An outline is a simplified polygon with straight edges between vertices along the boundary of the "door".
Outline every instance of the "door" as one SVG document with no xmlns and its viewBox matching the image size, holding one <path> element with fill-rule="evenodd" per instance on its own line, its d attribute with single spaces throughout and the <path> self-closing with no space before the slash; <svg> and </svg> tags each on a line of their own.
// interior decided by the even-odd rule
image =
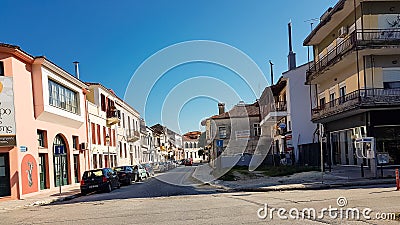
<svg viewBox="0 0 400 225">
<path fill-rule="evenodd" d="M 79 155 L 74 155 L 74 179 L 75 183 L 79 183 Z"/>
<path fill-rule="evenodd" d="M 39 169 L 40 185 L 40 189 L 42 190 L 46 188 L 46 179 L 47 181 L 46 172 L 46 163 L 45 154 L 39 154 Z"/>
<path fill-rule="evenodd" d="M 0 197 L 5 196 L 9 196 L 11 195 L 10 178 L 9 161 L 9 157 L 8 153 L 4 153 L 6 154 L 0 154 Z"/>
</svg>

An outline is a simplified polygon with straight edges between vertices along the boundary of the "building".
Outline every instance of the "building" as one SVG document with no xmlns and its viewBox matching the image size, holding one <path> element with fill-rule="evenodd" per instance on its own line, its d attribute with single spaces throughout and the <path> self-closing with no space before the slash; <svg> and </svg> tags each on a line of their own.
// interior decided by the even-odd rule
<svg viewBox="0 0 400 225">
<path fill-rule="evenodd" d="M 51 189 L 59 186 L 68 185 L 79 182 L 83 171 L 89 168 L 88 156 L 85 146 L 80 144 L 87 142 L 86 123 L 86 94 L 87 85 L 55 64 L 44 57 L 34 57 L 23 51 L 17 46 L 5 44 L 0 44 L 0 163 L 0 199 L 20 199 L 31 193 L 38 192 L 43 189 Z"/>
<path fill-rule="evenodd" d="M 118 150 L 118 166 L 127 165 L 135 165 L 140 163 L 143 153 L 140 146 L 140 114 L 133 108 L 121 99 L 117 98 L 116 100 L 117 114 L 120 117 L 120 121 L 117 126 L 117 136 L 118 144 L 117 142 Z"/>
<path fill-rule="evenodd" d="M 210 160 L 215 161 L 223 152 L 225 156 L 233 156 L 247 154 L 251 155 L 255 153 L 258 147 L 259 142 L 259 138 L 261 134 L 260 119 L 260 111 L 258 102 L 251 104 L 246 104 L 242 101 L 241 101 L 229 111 L 225 113 L 225 103 L 218 103 L 219 114 L 202 121 L 202 125 L 206 127 L 206 141 L 210 149 Z"/>
<path fill-rule="evenodd" d="M 141 162 L 145 163 L 149 163 L 158 162 L 159 160 L 158 156 L 158 152 L 155 147 L 155 139 L 153 135 L 153 130 L 150 128 L 146 126 L 145 121 L 146 120 L 142 119 L 140 121 L 140 127 L 141 139 L 140 143 L 141 145 L 142 157 Z"/>
<path fill-rule="evenodd" d="M 181 135 L 175 132 L 160 124 L 156 124 L 151 127 L 152 132 L 153 130 L 154 142 L 154 147 L 157 153 L 157 157 L 159 158 L 159 161 L 174 160 L 179 160 L 184 158 L 183 152 L 182 137 Z"/>
<path fill-rule="evenodd" d="M 328 150 L 324 155 L 324 161 L 329 164 L 349 165 L 374 164 L 375 160 L 370 160 L 366 153 L 355 148 L 355 141 L 359 140 L 364 137 L 374 137 L 375 150 L 379 155 L 387 155 L 389 164 L 400 164 L 400 152 L 398 145 L 400 138 L 400 121 L 398 117 L 400 110 L 400 49 L 400 1 L 340 0 L 336 5 L 325 12 L 322 16 L 320 22 L 304 41 L 304 45 L 313 46 L 314 60 L 307 71 L 306 78 L 306 83 L 315 89 L 316 98 L 312 107 L 312 121 L 321 125 L 322 140 Z"/>
<path fill-rule="evenodd" d="M 91 164 L 90 168 L 99 168 L 116 166 L 118 161 L 117 152 L 118 147 L 117 144 L 117 137 L 116 133 L 117 125 L 120 121 L 118 116 L 115 102 L 117 99 L 116 95 L 111 91 L 99 83 L 86 83 L 89 91 L 87 95 L 88 125 L 88 133 L 89 139 L 88 145 Z"/>
<path fill-rule="evenodd" d="M 262 129 L 262 136 L 266 136 L 267 140 L 272 140 L 269 144 L 271 147 L 270 153 L 283 155 L 287 163 L 299 163 L 300 157 L 303 164 L 314 165 L 318 165 L 319 154 L 318 139 L 315 134 L 317 126 L 311 122 L 311 116 L 310 112 L 311 102 L 310 93 L 315 93 L 309 89 L 313 86 L 304 85 L 305 74 L 310 65 L 306 64 L 296 67 L 296 61 L 295 54 L 292 49 L 291 36 L 291 23 L 288 23 L 289 39 L 288 71 L 284 72 L 277 83 L 265 88 L 259 100 L 261 116 L 262 120 L 260 124 Z M 313 148 L 313 154 L 318 156 L 311 161 L 304 159 L 305 155 L 300 154 L 300 149 L 309 149 Z M 286 153 L 291 157 L 286 159 Z"/>
<path fill-rule="evenodd" d="M 184 157 L 186 159 L 192 159 L 194 163 L 195 161 L 196 163 L 200 162 L 204 162 L 208 160 L 208 159 L 204 151 L 204 147 L 200 147 L 200 138 L 201 132 L 199 131 L 193 131 L 187 133 L 183 135 L 183 139 Z"/>
</svg>

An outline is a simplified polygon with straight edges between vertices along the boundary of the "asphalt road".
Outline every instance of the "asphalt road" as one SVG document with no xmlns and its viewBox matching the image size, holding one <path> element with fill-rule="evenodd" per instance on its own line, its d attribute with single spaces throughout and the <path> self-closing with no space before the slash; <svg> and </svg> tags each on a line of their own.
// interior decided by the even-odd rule
<svg viewBox="0 0 400 225">
<path fill-rule="evenodd" d="M 257 193 L 240 192 L 232 193 L 218 193 L 212 188 L 197 184 L 188 176 L 193 168 L 187 167 L 180 167 L 168 173 L 160 175 L 158 179 L 153 178 L 143 182 L 123 187 L 110 193 L 102 193 L 85 196 L 56 204 L 18 209 L 2 213 L 0 224 L 94 224 L 98 225 L 105 224 L 238 224 L 373 224 L 399 224 L 399 221 L 376 219 L 377 213 L 400 213 L 400 207 L 398 203 L 400 198 L 400 191 L 395 191 L 393 187 L 373 186 L 324 190 L 314 190 L 292 191 Z M 362 216 L 358 219 L 350 218 L 332 218 L 327 211 L 320 213 L 323 208 L 337 208 L 345 211 L 349 208 L 356 208 L 361 211 L 366 208 L 370 208 L 369 219 Z M 280 218 L 277 211 L 280 207 L 288 211 L 293 208 L 300 211 L 299 218 Z M 303 208 L 314 208 L 320 218 L 312 219 L 305 217 L 311 213 L 301 213 Z M 339 197 L 347 203 L 341 206 L 337 205 Z M 275 209 L 272 214 L 265 215 L 266 210 Z M 171 182 L 185 184 L 182 186 L 172 185 Z M 304 214 L 305 218 L 301 218 Z"/>
</svg>

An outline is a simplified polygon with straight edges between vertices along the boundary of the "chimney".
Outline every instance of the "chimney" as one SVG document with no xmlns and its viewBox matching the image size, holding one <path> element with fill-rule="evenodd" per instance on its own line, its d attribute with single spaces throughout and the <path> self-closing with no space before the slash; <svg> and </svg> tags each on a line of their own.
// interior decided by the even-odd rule
<svg viewBox="0 0 400 225">
<path fill-rule="evenodd" d="M 292 44 L 292 31 L 291 22 L 289 22 L 288 25 L 289 44 L 289 48 L 288 63 L 288 70 L 292 70 L 292 69 L 296 68 L 296 55 L 293 51 Z"/>
<path fill-rule="evenodd" d="M 78 80 L 79 78 L 79 63 L 80 62 L 77 61 L 73 62 L 75 66 L 75 76 Z"/>
<path fill-rule="evenodd" d="M 219 115 L 224 113 L 225 111 L 225 103 L 218 103 Z"/>
</svg>

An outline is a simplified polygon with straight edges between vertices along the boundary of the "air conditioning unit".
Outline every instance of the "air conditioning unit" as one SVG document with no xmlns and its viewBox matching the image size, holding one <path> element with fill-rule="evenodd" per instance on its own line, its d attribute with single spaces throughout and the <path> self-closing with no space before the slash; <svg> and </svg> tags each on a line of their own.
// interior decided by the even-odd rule
<svg viewBox="0 0 400 225">
<path fill-rule="evenodd" d="M 80 143 L 80 150 L 83 150 L 88 149 L 88 143 L 86 142 L 82 142 L 84 143 Z"/>
<path fill-rule="evenodd" d="M 345 37 L 348 33 L 348 28 L 346 26 L 342 26 L 338 31 L 339 37 Z"/>
</svg>

